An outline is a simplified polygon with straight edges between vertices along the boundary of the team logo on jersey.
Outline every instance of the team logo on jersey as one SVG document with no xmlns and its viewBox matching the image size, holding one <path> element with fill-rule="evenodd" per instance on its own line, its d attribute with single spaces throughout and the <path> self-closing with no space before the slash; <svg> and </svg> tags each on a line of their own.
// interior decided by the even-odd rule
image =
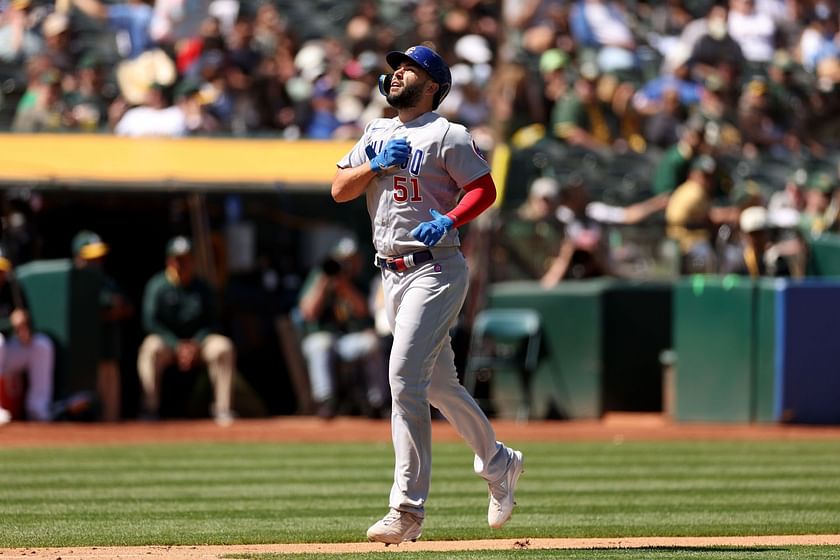
<svg viewBox="0 0 840 560">
<path fill-rule="evenodd" d="M 472 147 L 475 153 L 482 159 L 486 161 L 488 161 L 486 157 L 476 144 L 474 138 L 471 142 Z"/>
</svg>

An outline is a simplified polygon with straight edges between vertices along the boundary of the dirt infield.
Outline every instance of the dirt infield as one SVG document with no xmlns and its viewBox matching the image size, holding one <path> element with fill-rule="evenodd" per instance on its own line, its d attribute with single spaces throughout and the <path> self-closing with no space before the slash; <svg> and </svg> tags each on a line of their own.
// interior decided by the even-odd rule
<svg viewBox="0 0 840 560">
<path fill-rule="evenodd" d="M 85 547 L 29 549 L 0 549 L 0 560 L 34 559 L 39 560 L 117 560 L 141 558 L 148 560 L 209 560 L 232 554 L 259 553 L 331 553 L 351 552 L 548 549 L 743 546 L 840 545 L 840 535 L 793 535 L 789 536 L 724 537 L 674 537 L 569 539 L 506 539 L 471 541 L 423 541 L 386 548 L 382 545 L 369 543 L 200 546 Z M 227 427 L 219 427 L 209 421 L 127 422 L 112 424 L 49 424 L 13 423 L 0 428 L 0 448 L 85 445 L 115 445 L 188 441 L 263 442 L 354 442 L 391 440 L 389 422 L 354 418 L 341 418 L 327 422 L 315 418 L 290 417 L 253 420 L 240 420 Z M 825 427 L 782 425 L 675 425 L 658 415 L 611 415 L 600 421 L 550 422 L 520 423 L 494 420 L 498 438 L 511 442 L 540 441 L 765 440 L 809 439 L 840 439 L 840 426 Z M 456 441 L 461 439 L 447 422 L 434 423 L 433 434 L 435 441 Z"/>
<path fill-rule="evenodd" d="M 462 541 L 421 541 L 388 547 L 372 543 L 240 545 L 220 546 L 177 546 L 61 548 L 33 549 L 0 549 L 0 560 L 42 559 L 61 560 L 130 560 L 135 559 L 156 560 L 215 560 L 234 553 L 238 555 L 267 553 L 282 554 L 307 553 L 363 553 L 382 552 L 491 550 L 554 549 L 624 549 L 659 547 L 701 547 L 724 546 L 736 547 L 814 545 L 840 545 L 840 535 L 791 535 L 785 536 L 737 537 L 662 537 L 613 539 L 607 538 L 579 539 L 568 538 L 548 539 L 509 539 Z"/>
<path fill-rule="evenodd" d="M 220 427 L 206 420 L 186 421 L 99 423 L 65 423 L 43 424 L 19 422 L 0 427 L 0 447 L 12 447 L 125 444 L 195 441 L 256 442 L 348 442 L 391 441 L 390 426 L 387 421 L 347 418 L 324 421 L 310 417 L 277 417 L 279 418 L 239 420 L 229 427 Z M 635 414 L 613 414 L 600 421 L 551 422 L 545 421 L 524 423 L 498 420 L 493 421 L 499 439 L 513 442 L 536 441 L 622 440 L 631 441 L 660 440 L 774 440 L 797 439 L 840 439 L 840 426 L 800 426 L 794 425 L 672 424 L 659 415 Z M 434 441 L 460 441 L 460 437 L 446 421 L 436 421 L 433 427 Z"/>
</svg>

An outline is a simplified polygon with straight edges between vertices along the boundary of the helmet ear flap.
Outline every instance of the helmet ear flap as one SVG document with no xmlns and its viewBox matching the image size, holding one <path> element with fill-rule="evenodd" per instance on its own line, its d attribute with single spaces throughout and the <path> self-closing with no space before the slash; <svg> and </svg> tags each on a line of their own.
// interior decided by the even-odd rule
<svg viewBox="0 0 840 560">
<path fill-rule="evenodd" d="M 388 74 L 383 74 L 379 76 L 378 84 L 380 93 L 384 96 L 387 96 L 390 88 L 391 81 L 393 77 L 393 72 Z"/>
<path fill-rule="evenodd" d="M 448 94 L 451 88 L 451 84 L 439 84 L 439 88 L 434 98 L 434 109 L 436 109 Z"/>
</svg>

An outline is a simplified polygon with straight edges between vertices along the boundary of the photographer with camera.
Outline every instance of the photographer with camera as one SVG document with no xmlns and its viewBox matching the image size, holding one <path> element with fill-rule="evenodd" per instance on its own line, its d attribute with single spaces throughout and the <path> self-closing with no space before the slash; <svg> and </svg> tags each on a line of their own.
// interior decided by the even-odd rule
<svg viewBox="0 0 840 560">
<path fill-rule="evenodd" d="M 373 321 L 368 304 L 368 291 L 359 281 L 358 276 L 361 269 L 361 260 L 355 240 L 345 236 L 339 241 L 319 268 L 313 269 L 303 287 L 299 304 L 304 330 L 302 349 L 307 365 L 312 395 L 319 416 L 328 419 L 338 414 L 359 412 L 371 416 L 381 416 L 389 403 L 386 368 L 380 340 L 373 327 Z"/>
</svg>

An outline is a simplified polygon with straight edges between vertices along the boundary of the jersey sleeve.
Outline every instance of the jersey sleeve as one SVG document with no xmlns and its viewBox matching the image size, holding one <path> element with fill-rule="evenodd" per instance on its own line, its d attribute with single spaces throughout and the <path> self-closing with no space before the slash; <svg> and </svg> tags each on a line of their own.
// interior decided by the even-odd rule
<svg viewBox="0 0 840 560">
<path fill-rule="evenodd" d="M 381 119 L 374 119 L 367 124 L 361 137 L 349 152 L 341 159 L 337 163 L 337 167 L 343 169 L 357 167 L 369 160 L 364 150 L 369 142 L 369 131 L 374 124 Z"/>
<path fill-rule="evenodd" d="M 491 171 L 489 164 L 475 143 L 472 137 L 464 126 L 451 123 L 442 143 L 442 155 L 448 173 L 460 189 Z"/>
</svg>

